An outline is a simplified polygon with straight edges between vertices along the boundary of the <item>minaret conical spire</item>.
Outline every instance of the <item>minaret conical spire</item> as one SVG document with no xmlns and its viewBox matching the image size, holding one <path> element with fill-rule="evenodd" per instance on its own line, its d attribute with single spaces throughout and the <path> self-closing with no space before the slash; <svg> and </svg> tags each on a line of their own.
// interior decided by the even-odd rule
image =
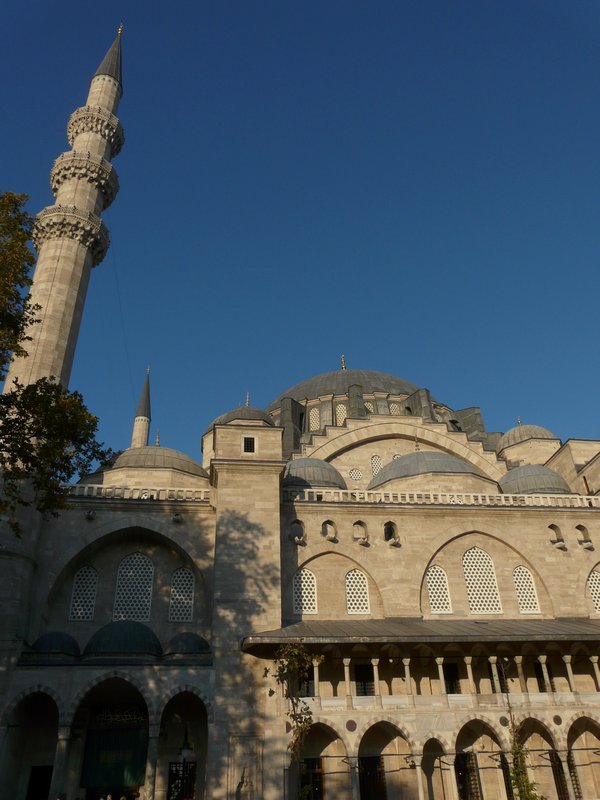
<svg viewBox="0 0 600 800">
<path fill-rule="evenodd" d="M 131 448 L 142 447 L 148 446 L 151 417 L 150 390 L 150 370 L 148 367 L 145 380 L 136 410 L 133 426 Z"/>
<path fill-rule="evenodd" d="M 91 270 L 103 260 L 109 245 L 109 235 L 99 214 L 113 202 L 119 187 L 117 175 L 111 161 L 121 149 L 124 139 L 123 128 L 115 115 L 121 95 L 121 46 L 119 33 L 96 74 L 92 78 L 86 104 L 73 113 L 66 128 L 71 149 L 57 158 L 51 171 L 50 181 L 56 202 L 41 211 L 36 218 L 32 239 L 39 253 L 30 294 L 31 303 L 39 306 L 38 321 L 27 329 L 27 356 L 14 359 L 5 382 L 4 392 L 12 390 L 14 379 L 27 386 L 42 378 L 54 378 L 66 387 L 69 381 Z"/>
</svg>

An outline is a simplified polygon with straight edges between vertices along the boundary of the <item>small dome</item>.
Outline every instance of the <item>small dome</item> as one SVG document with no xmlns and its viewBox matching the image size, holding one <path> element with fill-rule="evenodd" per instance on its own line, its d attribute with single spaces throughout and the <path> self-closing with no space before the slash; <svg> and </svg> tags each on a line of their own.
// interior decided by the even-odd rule
<svg viewBox="0 0 600 800">
<path fill-rule="evenodd" d="M 33 651 L 39 653 L 63 654 L 78 657 L 80 656 L 80 649 L 76 640 L 70 635 L 64 632 L 47 632 L 37 639 L 30 649 Z"/>
<path fill-rule="evenodd" d="M 459 473 L 466 474 L 471 473 L 483 477 L 481 472 L 477 468 L 457 457 L 443 452 L 435 451 L 416 451 L 401 456 L 393 460 L 381 469 L 368 486 L 368 491 L 377 488 L 390 481 L 431 473 Z"/>
<path fill-rule="evenodd" d="M 170 641 L 166 650 L 167 654 L 187 654 L 191 655 L 204 654 L 209 654 L 211 650 L 210 646 L 206 640 L 197 634 L 190 632 L 183 632 L 175 635 Z"/>
<path fill-rule="evenodd" d="M 307 488 L 328 487 L 343 489 L 347 488 L 345 481 L 335 467 L 327 462 L 314 458 L 300 458 L 288 462 L 285 468 L 283 478 L 283 487 L 291 486 Z"/>
<path fill-rule="evenodd" d="M 531 439 L 557 439 L 558 437 L 546 428 L 535 425 L 517 425 L 504 433 L 500 438 L 497 447 L 497 451 L 500 452 L 507 447 Z"/>
<path fill-rule="evenodd" d="M 182 452 L 169 448 L 154 446 L 146 446 L 135 448 L 131 448 L 123 452 L 115 461 L 111 469 L 127 468 L 136 469 L 168 469 L 177 470 L 201 477 L 208 477 L 207 473 L 200 464 Z"/>
<path fill-rule="evenodd" d="M 162 656 L 162 648 L 158 639 L 152 630 L 142 623 L 134 621 L 114 621 L 100 628 L 92 637 L 85 648 L 84 656 L 96 656 L 114 654 L 143 654 L 158 657 Z"/>
<path fill-rule="evenodd" d="M 574 493 L 563 478 L 551 469 L 542 465 L 524 465 L 510 470 L 500 479 L 499 486 L 504 494 L 544 494 L 548 493 L 569 494 Z"/>
<path fill-rule="evenodd" d="M 274 425 L 273 420 L 269 414 L 260 408 L 249 406 L 240 406 L 216 418 L 207 429 L 205 433 L 209 431 L 216 425 L 224 425 L 234 421 L 256 420 L 261 421 L 270 426 Z"/>
</svg>

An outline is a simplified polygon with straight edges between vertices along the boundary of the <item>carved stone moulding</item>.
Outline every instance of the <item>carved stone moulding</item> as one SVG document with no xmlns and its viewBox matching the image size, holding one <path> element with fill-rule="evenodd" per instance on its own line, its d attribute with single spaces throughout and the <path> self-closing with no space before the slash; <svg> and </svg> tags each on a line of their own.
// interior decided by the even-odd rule
<svg viewBox="0 0 600 800">
<path fill-rule="evenodd" d="M 98 134 L 108 142 L 111 148 L 111 158 L 115 157 L 120 151 L 125 141 L 124 131 L 117 117 L 101 107 L 85 106 L 74 111 L 70 118 L 67 128 L 68 143 L 72 146 L 75 139 L 79 134 L 92 132 Z"/>
<path fill-rule="evenodd" d="M 37 215 L 32 234 L 32 239 L 35 246 L 39 251 L 45 242 L 54 239 L 71 239 L 77 241 L 92 252 L 93 266 L 97 266 L 103 259 L 109 246 L 109 235 L 107 229 L 99 217 L 92 213 L 79 210 L 76 206 L 55 205 L 46 208 Z"/>
<path fill-rule="evenodd" d="M 112 203 L 119 189 L 118 177 L 114 168 L 109 161 L 75 151 L 70 151 L 59 156 L 54 163 L 50 176 L 52 190 L 55 196 L 60 186 L 67 180 L 72 179 L 84 180 L 95 185 L 102 192 L 104 210 Z"/>
</svg>

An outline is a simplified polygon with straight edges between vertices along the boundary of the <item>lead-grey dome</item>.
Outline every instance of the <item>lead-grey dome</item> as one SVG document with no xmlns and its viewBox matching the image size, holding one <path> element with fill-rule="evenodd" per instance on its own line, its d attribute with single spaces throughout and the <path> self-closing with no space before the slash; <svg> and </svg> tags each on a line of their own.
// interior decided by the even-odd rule
<svg viewBox="0 0 600 800">
<path fill-rule="evenodd" d="M 551 469 L 542 465 L 524 465 L 510 470 L 499 480 L 499 486 L 504 494 L 544 494 L 548 493 L 567 494 L 574 494 L 563 478 Z"/>
<path fill-rule="evenodd" d="M 84 650 L 84 656 L 96 656 L 116 654 L 125 654 L 148 655 L 158 657 L 162 656 L 162 648 L 159 640 L 152 630 L 142 623 L 135 621 L 113 621 L 99 629 L 91 638 Z"/>
<path fill-rule="evenodd" d="M 215 425 L 224 425 L 237 420 L 258 420 L 263 422 L 270 426 L 274 425 L 273 420 L 269 414 L 260 408 L 249 406 L 240 406 L 216 418 L 207 429 L 206 432 L 210 431 Z"/>
<path fill-rule="evenodd" d="M 345 490 L 347 486 L 342 476 L 330 463 L 314 458 L 300 458 L 288 462 L 285 468 L 283 478 L 283 486 L 292 486 L 308 488 L 325 487 L 331 487 Z"/>
<path fill-rule="evenodd" d="M 78 657 L 80 654 L 80 649 L 76 640 L 70 635 L 64 632 L 55 631 L 48 632 L 39 637 L 34 643 L 31 648 L 34 652 L 41 653 L 63 654 Z"/>
<path fill-rule="evenodd" d="M 500 438 L 497 447 L 497 451 L 500 452 L 507 447 L 531 439 L 557 439 L 556 435 L 544 427 L 536 425 L 518 425 L 506 431 Z"/>
<path fill-rule="evenodd" d="M 417 451 L 400 456 L 393 460 L 381 469 L 379 473 L 372 479 L 368 487 L 369 490 L 377 488 L 390 481 L 431 473 L 451 473 L 474 474 L 480 477 L 484 477 L 477 468 L 457 457 L 449 454 L 437 451 Z"/>
<path fill-rule="evenodd" d="M 383 392 L 393 395 L 410 395 L 418 390 L 417 386 L 403 379 L 384 372 L 364 370 L 339 370 L 320 374 L 300 382 L 291 387 L 277 397 L 269 406 L 269 411 L 280 407 L 282 398 L 290 397 L 298 401 L 315 399 L 325 395 L 346 395 L 350 386 L 357 384 L 361 386 L 364 394 L 370 394 L 374 392 Z"/>
<path fill-rule="evenodd" d="M 125 450 L 115 461 L 111 469 L 127 468 L 144 469 L 171 469 L 202 477 L 208 477 L 207 473 L 200 464 L 182 452 L 169 448 L 153 446 L 145 446 Z"/>
</svg>

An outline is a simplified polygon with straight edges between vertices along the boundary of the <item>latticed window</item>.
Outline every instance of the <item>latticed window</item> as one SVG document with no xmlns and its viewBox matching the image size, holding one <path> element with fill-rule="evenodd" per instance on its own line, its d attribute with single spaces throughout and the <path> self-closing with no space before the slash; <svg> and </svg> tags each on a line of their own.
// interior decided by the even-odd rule
<svg viewBox="0 0 600 800">
<path fill-rule="evenodd" d="M 380 472 L 383 467 L 383 463 L 381 457 L 378 455 L 373 455 L 371 458 L 371 465 L 372 475 L 375 476 Z"/>
<path fill-rule="evenodd" d="M 349 477 L 353 480 L 357 481 L 361 480 L 362 476 L 362 473 L 360 469 L 356 468 L 353 468 L 349 470 Z"/>
<path fill-rule="evenodd" d="M 361 614 L 370 613 L 368 582 L 366 575 L 357 568 L 348 572 L 345 578 L 347 614 Z"/>
<path fill-rule="evenodd" d="M 92 566 L 85 566 L 78 570 L 74 577 L 69 619 L 75 621 L 79 620 L 90 621 L 94 619 L 97 584 L 97 572 Z"/>
<path fill-rule="evenodd" d="M 169 612 L 169 621 L 176 622 L 188 622 L 193 620 L 193 610 L 195 579 L 192 571 L 187 568 L 180 568 L 173 573 L 171 585 L 171 590 Z"/>
<path fill-rule="evenodd" d="M 347 407 L 344 403 L 340 403 L 336 405 L 335 410 L 336 423 L 338 426 L 343 425 L 347 417 Z"/>
<path fill-rule="evenodd" d="M 463 557 L 463 567 L 466 587 L 471 613 L 489 614 L 503 613 L 498 590 L 493 562 L 489 554 L 476 546 L 466 551 Z"/>
<path fill-rule="evenodd" d="M 301 614 L 317 614 L 317 592 L 316 579 L 314 573 L 307 569 L 302 569 L 295 573 L 293 580 L 293 591 L 294 613 Z"/>
<path fill-rule="evenodd" d="M 588 580 L 588 589 L 593 602 L 595 612 L 600 612 L 600 571 L 595 570 L 590 573 Z"/>
<path fill-rule="evenodd" d="M 315 406 L 310 409 L 309 414 L 309 431 L 315 431 L 320 429 L 320 411 L 319 407 Z"/>
<path fill-rule="evenodd" d="M 426 571 L 426 583 L 428 591 L 430 609 L 431 613 L 451 613 L 452 611 L 448 581 L 446 573 L 439 565 L 433 565 Z"/>
<path fill-rule="evenodd" d="M 513 579 L 517 596 L 520 613 L 540 613 L 539 602 L 533 577 L 530 571 L 522 565 L 516 567 L 513 573 Z"/>
<path fill-rule="evenodd" d="M 374 413 L 374 403 L 371 401 L 365 401 L 364 405 L 365 405 L 366 410 L 370 413 Z"/>
<path fill-rule="evenodd" d="M 392 415 L 397 416 L 402 414 L 402 412 L 400 404 L 396 402 L 391 402 L 389 403 L 389 407 L 390 415 Z"/>
<path fill-rule="evenodd" d="M 123 620 L 150 621 L 154 568 L 151 560 L 141 553 L 137 552 L 128 556 L 121 561 L 118 569 L 113 616 L 113 620 Z"/>
</svg>

